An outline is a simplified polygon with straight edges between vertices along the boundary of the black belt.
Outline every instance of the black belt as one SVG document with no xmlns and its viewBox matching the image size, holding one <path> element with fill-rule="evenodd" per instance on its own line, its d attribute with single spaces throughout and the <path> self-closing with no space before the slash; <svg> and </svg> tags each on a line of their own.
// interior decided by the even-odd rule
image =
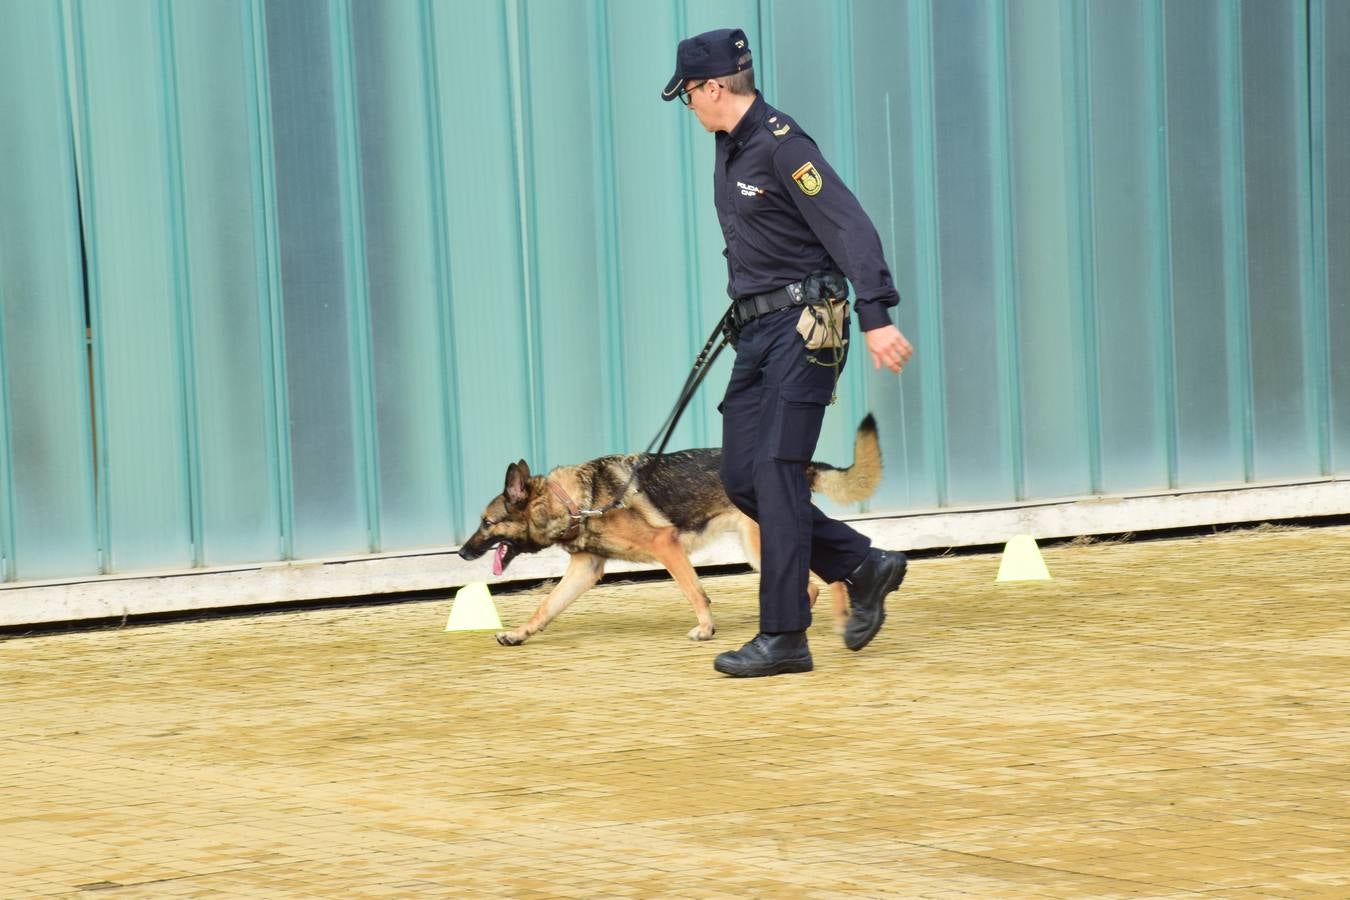
<svg viewBox="0 0 1350 900">
<path fill-rule="evenodd" d="M 733 315 L 736 327 L 740 328 L 752 320 L 760 316 L 792 306 L 801 306 L 804 301 L 803 282 L 795 282 L 778 289 L 766 293 L 739 298 L 734 302 Z"/>
</svg>

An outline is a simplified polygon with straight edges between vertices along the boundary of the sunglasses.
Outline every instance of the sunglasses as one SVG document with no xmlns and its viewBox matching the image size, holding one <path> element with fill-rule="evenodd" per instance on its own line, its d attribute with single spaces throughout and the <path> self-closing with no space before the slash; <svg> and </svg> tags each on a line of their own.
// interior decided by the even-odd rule
<svg viewBox="0 0 1350 900">
<path fill-rule="evenodd" d="M 708 83 L 710 79 L 706 79 L 686 88 L 682 88 L 677 95 L 682 103 L 687 107 L 691 105 L 692 101 L 692 93 Z"/>
</svg>

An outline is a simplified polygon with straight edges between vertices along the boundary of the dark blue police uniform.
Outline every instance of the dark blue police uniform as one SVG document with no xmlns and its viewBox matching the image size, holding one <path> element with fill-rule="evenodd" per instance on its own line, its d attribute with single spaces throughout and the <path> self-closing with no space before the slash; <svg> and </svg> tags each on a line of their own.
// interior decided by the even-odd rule
<svg viewBox="0 0 1350 900">
<path fill-rule="evenodd" d="M 757 316 L 740 327 L 735 363 L 723 404 L 723 483 L 735 505 L 758 522 L 761 530 L 760 630 L 771 633 L 806 630 L 811 621 L 807 584 L 809 568 L 828 581 L 843 580 L 865 559 L 871 541 L 850 527 L 826 516 L 812 503 L 802 464 L 812 458 L 837 375 L 833 368 L 811 362 L 796 327 L 802 306 L 793 304 Z M 863 330 L 890 323 L 888 309 L 899 301 L 884 260 L 878 235 L 858 202 L 823 157 L 814 141 L 788 116 L 769 105 L 759 93 L 735 129 L 716 134 L 715 204 L 726 241 L 730 296 L 750 308 L 757 296 L 771 295 L 816 273 L 840 269 L 854 285 L 856 314 Z"/>
<path fill-rule="evenodd" d="M 887 310 L 900 301 L 886 264 L 877 232 L 856 198 L 829 165 L 812 139 L 787 115 L 767 104 L 758 90 L 754 101 L 734 131 L 716 133 L 715 197 L 718 216 L 726 242 L 730 295 L 734 300 L 767 293 L 825 270 L 841 270 L 852 284 L 856 295 L 855 308 L 863 332 L 892 323 Z"/>
<path fill-rule="evenodd" d="M 844 523 L 829 518 L 813 505 L 803 465 L 812 458 L 839 371 L 810 357 L 795 326 L 820 279 L 835 286 L 828 295 L 839 298 L 848 291 L 841 274 L 854 284 L 856 315 L 864 331 L 891 324 L 888 309 L 899 302 L 875 229 L 855 198 L 798 123 L 756 94 L 752 104 L 730 132 L 717 132 L 714 181 L 717 212 L 726 243 L 729 284 L 737 328 L 736 360 L 720 410 L 723 416 L 722 482 L 733 503 L 760 525 L 761 538 L 760 635 L 740 651 L 719 656 L 714 667 L 730 675 L 759 675 L 809 670 L 812 665 L 804 634 L 811 622 L 807 569 L 830 581 L 847 580 L 854 608 L 844 643 L 856 651 L 870 641 L 884 619 L 883 597 L 904 579 L 905 555 L 872 549 L 868 539 Z M 686 91 L 686 80 L 722 76 L 749 68 L 749 45 L 740 29 L 724 29 L 681 41 L 675 74 L 662 94 L 667 101 Z"/>
</svg>

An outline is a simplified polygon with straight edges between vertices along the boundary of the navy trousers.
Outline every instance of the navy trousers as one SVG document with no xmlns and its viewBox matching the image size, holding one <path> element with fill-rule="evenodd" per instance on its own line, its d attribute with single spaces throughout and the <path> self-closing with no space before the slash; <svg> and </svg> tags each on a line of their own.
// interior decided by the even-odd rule
<svg viewBox="0 0 1350 900">
<path fill-rule="evenodd" d="M 761 526 L 760 631 L 768 633 L 805 630 L 812 623 L 807 587 L 809 569 L 828 581 L 841 580 L 863 562 L 871 541 L 844 523 L 829 518 L 813 505 L 803 465 L 812 459 L 834 383 L 834 369 L 809 362 L 802 339 L 795 329 L 801 309 L 791 307 L 753 319 L 740 331 L 735 361 L 724 400 L 719 408 L 723 416 L 722 482 L 732 502 Z M 832 351 L 822 351 L 827 360 Z"/>
</svg>

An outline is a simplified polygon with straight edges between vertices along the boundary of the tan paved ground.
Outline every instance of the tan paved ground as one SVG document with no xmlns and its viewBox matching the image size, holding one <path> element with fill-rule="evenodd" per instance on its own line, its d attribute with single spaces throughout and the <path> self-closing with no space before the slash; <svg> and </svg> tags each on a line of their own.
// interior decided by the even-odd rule
<svg viewBox="0 0 1350 900">
<path fill-rule="evenodd" d="M 720 631 L 710 646 L 685 640 L 692 616 L 669 581 L 600 587 L 524 648 L 500 648 L 486 635 L 444 635 L 448 602 L 307 612 L 0 641 L 0 894 L 6 897 L 99 891 L 114 896 L 394 897 L 420 895 L 764 897 L 869 896 L 1350 896 L 1350 528 L 1049 549 L 1053 584 L 994 586 L 997 556 L 920 560 L 876 643 L 859 655 L 840 648 L 824 616 L 814 632 L 815 673 L 741 682 L 714 675 L 710 660 L 754 631 L 753 577 L 710 579 Z M 540 595 L 498 597 L 504 620 L 521 622 Z"/>
</svg>

